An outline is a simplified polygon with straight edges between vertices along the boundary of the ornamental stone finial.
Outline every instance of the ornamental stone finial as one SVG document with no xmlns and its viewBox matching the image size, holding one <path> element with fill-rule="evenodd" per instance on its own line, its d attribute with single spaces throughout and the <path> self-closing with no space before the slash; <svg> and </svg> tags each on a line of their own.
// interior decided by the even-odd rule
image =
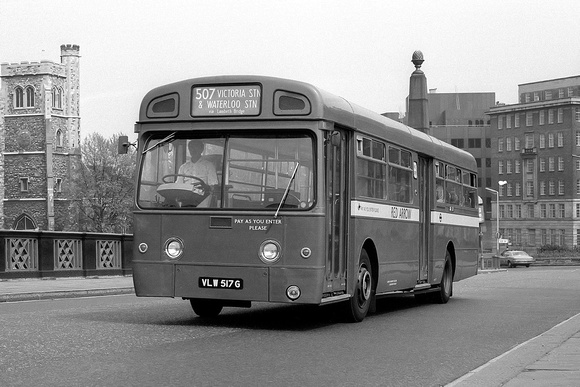
<svg viewBox="0 0 580 387">
<path fill-rule="evenodd" d="M 412 58 L 412 62 L 415 66 L 418 71 L 424 61 L 424 58 L 423 53 L 419 50 L 417 50 L 413 53 Z"/>
</svg>

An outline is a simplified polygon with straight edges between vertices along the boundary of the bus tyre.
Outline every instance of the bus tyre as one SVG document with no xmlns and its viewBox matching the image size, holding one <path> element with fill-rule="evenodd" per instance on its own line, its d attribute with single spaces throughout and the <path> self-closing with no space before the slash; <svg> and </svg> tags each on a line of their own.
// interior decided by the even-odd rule
<svg viewBox="0 0 580 387">
<path fill-rule="evenodd" d="M 367 252 L 363 250 L 358 264 L 357 281 L 355 287 L 354 293 L 349 301 L 349 312 L 347 315 L 352 322 L 360 322 L 365 318 L 369 310 L 372 301 L 374 282 L 373 284 L 372 267 Z"/>
<path fill-rule="evenodd" d="M 190 303 L 195 314 L 202 318 L 212 318 L 218 316 L 224 306 L 214 300 L 200 299 L 190 299 Z"/>
<path fill-rule="evenodd" d="M 434 295 L 434 301 L 438 303 L 443 304 L 447 303 L 452 295 L 453 287 L 453 271 L 450 256 L 448 251 L 445 260 L 445 264 L 443 272 L 439 289 Z"/>
</svg>

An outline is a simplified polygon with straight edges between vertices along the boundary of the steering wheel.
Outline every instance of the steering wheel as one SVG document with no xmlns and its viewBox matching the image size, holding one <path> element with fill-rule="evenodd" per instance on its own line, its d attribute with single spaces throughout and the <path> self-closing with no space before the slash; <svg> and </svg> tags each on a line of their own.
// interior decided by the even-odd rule
<svg viewBox="0 0 580 387">
<path fill-rule="evenodd" d="M 202 189 L 207 192 L 210 188 L 210 186 L 204 182 L 201 178 L 191 175 L 181 174 L 169 174 L 162 177 L 162 181 L 165 183 L 174 183 L 177 177 L 181 177 L 195 180 L 192 184 L 195 188 Z M 186 184 L 189 182 L 185 183 Z"/>
</svg>

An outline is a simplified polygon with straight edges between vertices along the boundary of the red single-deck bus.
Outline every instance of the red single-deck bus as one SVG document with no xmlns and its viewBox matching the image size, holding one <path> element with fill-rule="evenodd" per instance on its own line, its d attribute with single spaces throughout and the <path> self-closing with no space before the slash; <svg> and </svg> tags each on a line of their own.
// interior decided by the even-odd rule
<svg viewBox="0 0 580 387">
<path fill-rule="evenodd" d="M 414 129 L 367 110 L 304 82 L 260 76 L 220 76 L 192 79 L 155 88 L 144 97 L 135 129 L 138 134 L 139 161 L 134 218 L 134 241 L 133 278 L 137 296 L 178 297 L 189 300 L 195 313 L 203 317 L 218 315 L 224 306 L 250 306 L 252 301 L 317 305 L 343 302 L 348 316 L 354 321 L 363 320 L 377 297 L 406 291 L 444 304 L 452 294 L 452 283 L 476 274 L 478 254 L 478 216 L 475 159 L 468 153 Z"/>
</svg>

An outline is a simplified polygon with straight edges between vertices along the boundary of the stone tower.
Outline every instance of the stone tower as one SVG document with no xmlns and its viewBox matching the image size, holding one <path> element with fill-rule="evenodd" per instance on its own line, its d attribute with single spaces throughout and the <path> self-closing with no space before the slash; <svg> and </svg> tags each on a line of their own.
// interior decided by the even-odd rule
<svg viewBox="0 0 580 387">
<path fill-rule="evenodd" d="M 0 165 L 5 166 L 0 172 L 0 219 L 0 227 L 22 229 L 60 230 L 67 229 L 74 220 L 71 186 L 74 174 L 80 162 L 80 125 L 79 102 L 80 93 L 79 70 L 79 45 L 61 45 L 61 63 L 43 60 L 39 62 L 1 63 L 0 82 Z"/>
</svg>

